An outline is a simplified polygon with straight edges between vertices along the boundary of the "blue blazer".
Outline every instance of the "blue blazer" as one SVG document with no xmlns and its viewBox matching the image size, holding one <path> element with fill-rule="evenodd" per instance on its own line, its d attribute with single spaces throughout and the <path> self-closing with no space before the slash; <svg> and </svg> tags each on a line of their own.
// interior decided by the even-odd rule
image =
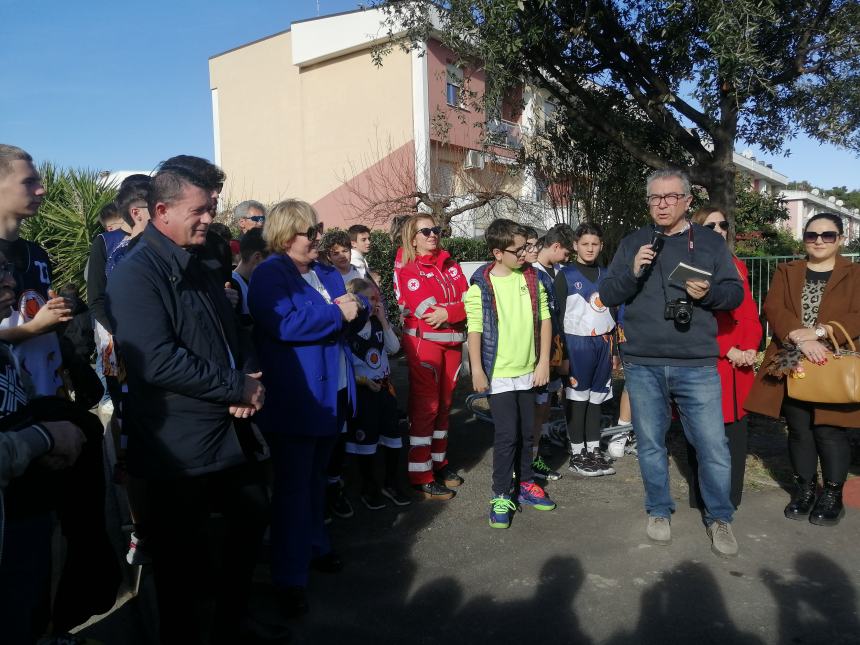
<svg viewBox="0 0 860 645">
<path fill-rule="evenodd" d="M 248 306 L 254 321 L 254 337 L 266 388 L 266 403 L 256 418 L 263 432 L 310 436 L 331 436 L 341 432 L 337 425 L 337 399 L 341 352 L 345 357 L 349 400 L 355 402 L 355 383 L 351 353 L 347 339 L 352 324 L 360 329 L 366 322 L 369 308 L 366 299 L 362 298 L 364 309 L 353 323 L 346 323 L 337 304 L 327 304 L 323 296 L 304 280 L 293 261 L 284 254 L 273 254 L 254 270 L 248 289 Z M 333 300 L 345 293 L 344 283 L 336 269 L 315 262 L 311 266 Z"/>
</svg>

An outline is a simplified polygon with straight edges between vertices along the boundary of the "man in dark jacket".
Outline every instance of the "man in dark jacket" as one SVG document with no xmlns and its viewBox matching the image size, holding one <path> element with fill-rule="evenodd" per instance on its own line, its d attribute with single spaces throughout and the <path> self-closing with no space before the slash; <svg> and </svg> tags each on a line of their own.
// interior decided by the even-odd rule
<svg viewBox="0 0 860 645">
<path fill-rule="evenodd" d="M 655 544 L 671 543 L 670 519 L 674 506 L 670 491 L 665 435 L 671 421 L 670 404 L 676 403 L 686 434 L 700 456 L 699 473 L 706 508 L 705 521 L 715 554 L 722 556 L 735 556 L 738 549 L 731 527 L 734 508 L 730 500 L 730 457 L 722 421 L 721 386 L 716 367 L 718 352 L 715 310 L 732 310 L 741 304 L 743 288 L 727 247 L 719 234 L 685 219 L 691 200 L 690 181 L 681 170 L 658 170 L 650 176 L 647 183 L 649 205 L 653 223 L 623 238 L 600 289 L 600 300 L 606 307 L 625 304 L 623 353 L 626 390 L 630 397 L 641 473 L 645 487 L 645 504 L 648 515 L 647 535 Z M 704 272 L 681 280 L 672 275 L 681 262 Z"/>
<path fill-rule="evenodd" d="M 267 514 L 267 500 L 261 478 L 243 451 L 242 423 L 262 407 L 265 392 L 258 375 L 244 374 L 235 315 L 225 295 L 220 268 L 202 251 L 224 179 L 224 172 L 204 159 L 180 155 L 163 163 L 151 181 L 147 202 L 151 221 L 135 248 L 113 271 L 107 290 L 107 310 L 127 368 L 129 391 L 124 415 L 129 436 L 127 453 L 129 473 L 146 480 L 149 502 L 148 520 L 163 643 L 256 642 L 262 640 L 246 620 L 251 576 Z M 213 507 L 222 513 L 226 524 L 223 545 L 214 563 L 207 524 Z M 212 575 L 220 564 L 220 576 Z"/>
</svg>

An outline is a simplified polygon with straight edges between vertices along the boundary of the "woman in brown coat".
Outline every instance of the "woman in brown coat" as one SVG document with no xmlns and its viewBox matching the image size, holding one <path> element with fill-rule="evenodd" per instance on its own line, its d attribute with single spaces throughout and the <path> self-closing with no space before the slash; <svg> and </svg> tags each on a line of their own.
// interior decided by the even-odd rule
<svg viewBox="0 0 860 645">
<path fill-rule="evenodd" d="M 837 215 L 821 212 L 809 219 L 804 230 L 804 242 L 808 258 L 778 265 L 763 308 L 772 329 L 772 340 L 745 406 L 748 411 L 774 417 L 785 416 L 789 433 L 788 447 L 797 487 L 784 513 L 787 518 L 801 520 L 808 516 L 811 523 L 822 525 L 836 525 L 843 515 L 842 488 L 847 475 L 851 453 L 846 428 L 860 426 L 860 404 L 830 405 L 801 402 L 786 395 L 786 376 L 777 376 L 802 355 L 813 362 L 824 363 L 830 352 L 823 342 L 833 331 L 838 342 L 845 343 L 843 332 L 825 323 L 832 320 L 841 323 L 853 339 L 860 337 L 860 267 L 838 254 L 844 240 L 842 221 Z M 816 475 L 819 458 L 824 481 L 823 492 L 816 501 Z"/>
</svg>

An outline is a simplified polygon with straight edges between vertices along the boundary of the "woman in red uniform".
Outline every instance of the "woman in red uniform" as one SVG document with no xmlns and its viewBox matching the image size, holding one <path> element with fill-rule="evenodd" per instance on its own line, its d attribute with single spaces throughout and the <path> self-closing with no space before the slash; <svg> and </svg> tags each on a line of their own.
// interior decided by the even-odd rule
<svg viewBox="0 0 860 645">
<path fill-rule="evenodd" d="M 410 383 L 409 404 L 410 432 L 409 445 L 409 475 L 411 484 L 427 499 L 451 499 L 455 493 L 451 488 L 461 485 L 463 480 L 449 465 L 446 457 L 449 413 L 453 393 L 461 363 L 461 346 L 465 339 L 465 310 L 462 298 L 469 287 L 460 267 L 441 246 L 441 229 L 430 216 L 418 214 L 406 221 L 402 233 L 402 264 L 398 277 L 400 301 L 404 307 L 404 326 L 402 343 L 408 362 Z"/>
<path fill-rule="evenodd" d="M 720 354 L 717 365 L 722 387 L 722 402 L 725 430 L 731 457 L 731 500 L 736 509 L 741 504 L 747 448 L 747 419 L 743 405 L 752 387 L 755 377 L 754 364 L 762 336 L 762 330 L 756 305 L 753 299 L 749 285 L 747 268 L 741 260 L 732 256 L 744 288 L 744 298 L 740 306 L 732 311 L 714 311 L 717 322 L 717 340 Z M 693 222 L 712 229 L 727 239 L 729 225 L 724 215 L 718 208 L 706 206 L 699 209 L 691 218 Z M 690 507 L 704 508 L 698 484 L 698 466 L 695 450 L 688 442 L 687 447 L 688 461 L 691 468 L 690 493 Z"/>
</svg>

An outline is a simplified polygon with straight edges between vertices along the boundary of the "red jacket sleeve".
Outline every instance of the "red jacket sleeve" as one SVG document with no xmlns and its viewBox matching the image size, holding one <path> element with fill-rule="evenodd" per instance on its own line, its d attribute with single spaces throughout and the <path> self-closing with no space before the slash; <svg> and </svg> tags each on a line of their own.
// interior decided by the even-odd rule
<svg viewBox="0 0 860 645">
<path fill-rule="evenodd" d="M 465 305 L 463 299 L 465 294 L 468 290 L 468 284 L 464 275 L 462 269 L 458 263 L 452 262 L 450 266 L 457 267 L 457 278 L 450 278 L 450 273 L 447 274 L 452 285 L 458 294 L 456 302 L 445 307 L 448 313 L 448 323 L 458 323 L 466 320 L 466 316 Z"/>
</svg>

